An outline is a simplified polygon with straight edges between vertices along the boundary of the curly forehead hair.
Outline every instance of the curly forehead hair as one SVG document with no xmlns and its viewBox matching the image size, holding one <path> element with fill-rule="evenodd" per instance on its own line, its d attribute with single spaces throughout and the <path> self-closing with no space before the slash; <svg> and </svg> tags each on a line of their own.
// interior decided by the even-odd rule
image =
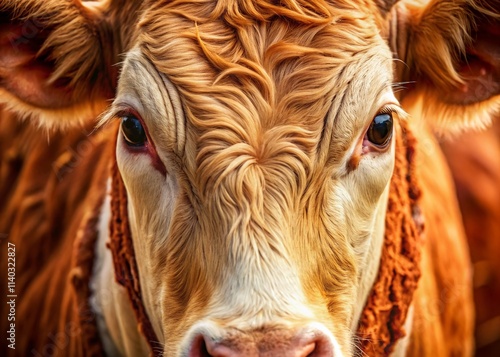
<svg viewBox="0 0 500 357">
<path fill-rule="evenodd" d="M 307 108 L 307 113 L 316 113 L 323 117 L 333 94 L 331 83 L 332 78 L 339 79 L 345 66 L 356 61 L 373 48 L 379 32 L 371 16 L 378 11 L 367 11 L 370 5 L 352 1 L 339 2 L 334 7 L 323 1 L 282 1 L 279 6 L 273 1 L 187 1 L 159 2 L 147 11 L 141 24 L 142 32 L 140 39 L 143 51 L 160 72 L 165 73 L 184 95 L 188 108 L 206 107 L 197 100 L 207 100 L 207 95 L 227 107 L 239 118 L 250 118 L 248 111 L 257 114 L 263 126 L 272 127 L 286 118 L 286 123 L 294 123 L 297 119 L 304 125 L 304 113 L 301 109 Z"/>
</svg>

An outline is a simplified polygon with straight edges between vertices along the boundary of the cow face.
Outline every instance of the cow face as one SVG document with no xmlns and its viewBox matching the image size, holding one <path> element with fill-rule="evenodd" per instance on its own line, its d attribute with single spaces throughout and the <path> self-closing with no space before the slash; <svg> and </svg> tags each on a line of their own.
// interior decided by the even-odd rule
<svg viewBox="0 0 500 357">
<path fill-rule="evenodd" d="M 466 124 L 487 122 L 490 112 L 498 107 L 498 59 L 494 56 L 497 44 L 487 41 L 484 34 L 497 33 L 498 2 L 456 5 L 456 1 L 433 1 L 428 5 L 412 2 L 386 13 L 392 6 L 377 0 L 382 12 L 371 2 L 319 2 L 287 1 L 278 6 L 271 2 L 151 1 L 142 7 L 136 2 L 113 1 L 70 4 L 60 0 L 41 2 L 24 0 L 22 5 L 0 1 L 0 15 L 10 20 L 0 31 L 0 98 L 12 111 L 32 116 L 48 126 L 72 125 L 93 115 L 117 87 L 117 95 L 105 119 L 115 118 L 121 122 L 115 156 L 128 193 L 130 220 L 145 307 L 167 355 L 269 355 L 352 355 L 353 333 L 367 295 L 376 276 L 383 235 L 388 186 L 394 162 L 394 128 L 404 115 L 392 91 L 393 63 L 391 51 L 385 40 L 391 19 L 401 31 L 389 41 L 408 67 L 396 72 L 398 80 L 416 82 L 401 95 L 408 106 L 434 109 L 432 120 L 447 113 L 445 122 L 460 122 L 455 116 L 464 116 Z M 114 75 L 119 52 L 128 50 L 117 85 Z M 36 29 L 29 37 L 23 33 L 26 19 L 31 19 Z M 452 87 L 452 95 L 439 95 Z M 486 90 L 476 91 L 479 82 Z M 101 45 L 112 40 L 113 46 Z"/>
<path fill-rule="evenodd" d="M 297 334 L 311 334 L 305 345 L 323 341 L 315 348 L 350 353 L 351 334 L 378 267 L 378 258 L 383 232 L 388 187 L 394 160 L 393 128 L 401 111 L 392 92 L 392 57 L 372 20 L 359 12 L 332 13 L 331 17 L 277 17 L 268 22 L 239 23 L 237 18 L 223 20 L 216 11 L 228 11 L 209 4 L 204 15 L 197 7 L 189 7 L 182 13 L 172 4 L 145 13 L 137 46 L 127 55 L 112 113 L 122 121 L 117 148 L 117 160 L 129 195 L 131 224 L 142 280 L 158 336 L 165 336 L 167 355 L 189 350 L 199 335 L 219 341 L 231 337 L 238 348 L 252 334 L 275 333 L 275 342 L 263 337 L 253 348 L 262 343 L 272 344 L 282 340 L 293 344 Z"/>
</svg>

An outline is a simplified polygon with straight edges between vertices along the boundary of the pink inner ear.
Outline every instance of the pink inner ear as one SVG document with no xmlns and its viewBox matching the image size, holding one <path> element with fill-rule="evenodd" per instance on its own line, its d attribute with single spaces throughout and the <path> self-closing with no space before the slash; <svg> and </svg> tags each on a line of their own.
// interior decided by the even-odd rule
<svg viewBox="0 0 500 357">
<path fill-rule="evenodd" d="M 30 23 L 28 32 L 26 23 L 13 23 L 5 25 L 0 25 L 0 86 L 24 102 L 40 108 L 60 108 L 70 105 L 71 97 L 71 92 L 59 82 L 48 86 L 47 81 L 51 74 L 53 69 L 53 63 L 42 58 L 36 58 L 36 55 L 43 42 L 47 31 L 42 28 L 36 27 L 35 23 Z"/>
<path fill-rule="evenodd" d="M 468 49 L 466 59 L 458 70 L 458 72 L 466 82 L 457 92 L 448 93 L 448 101 L 461 104 L 469 104 L 489 99 L 493 96 L 500 94 L 500 23 L 493 23 L 480 27 L 471 48 Z"/>
</svg>

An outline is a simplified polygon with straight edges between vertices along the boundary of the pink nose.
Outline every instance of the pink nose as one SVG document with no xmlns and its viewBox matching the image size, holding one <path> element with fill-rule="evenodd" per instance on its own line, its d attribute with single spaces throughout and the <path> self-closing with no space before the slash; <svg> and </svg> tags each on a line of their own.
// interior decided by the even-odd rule
<svg viewBox="0 0 500 357">
<path fill-rule="evenodd" d="M 309 330 L 305 332 L 293 333 L 287 330 L 268 330 L 253 331 L 249 333 L 235 332 L 229 332 L 223 339 L 214 339 L 203 334 L 197 334 L 193 341 L 189 351 L 188 357 L 334 357 L 333 346 L 328 337 L 319 331 L 313 331 Z"/>
</svg>

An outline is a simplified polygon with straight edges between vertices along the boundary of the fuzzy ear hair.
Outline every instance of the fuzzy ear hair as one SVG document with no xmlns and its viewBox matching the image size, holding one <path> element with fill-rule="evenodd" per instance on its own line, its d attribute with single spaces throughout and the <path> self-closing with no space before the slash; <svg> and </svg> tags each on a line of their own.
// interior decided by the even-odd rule
<svg viewBox="0 0 500 357">
<path fill-rule="evenodd" d="M 399 37 L 396 42 L 391 38 L 393 49 L 405 64 L 401 66 L 398 80 L 412 83 L 404 93 L 402 101 L 408 111 L 423 117 L 434 125 L 436 131 L 444 133 L 455 133 L 467 129 L 483 128 L 489 125 L 492 118 L 500 113 L 500 1 L 446 0 L 432 0 L 423 5 L 417 2 L 409 2 L 399 3 L 393 11 L 398 19 L 391 35 Z"/>
<path fill-rule="evenodd" d="M 124 5 L 122 0 L 81 2 L 77 0 L 0 0 L 0 103 L 22 116 L 33 118 L 41 125 L 48 127 L 62 127 L 74 125 L 92 119 L 109 104 L 109 100 L 113 98 L 118 74 L 118 55 L 123 51 L 122 28 L 128 21 L 120 21 L 120 14 L 128 16 L 134 15 L 134 9 Z M 139 0 L 128 2 L 138 4 Z M 124 9 L 130 12 L 125 14 Z"/>
</svg>

